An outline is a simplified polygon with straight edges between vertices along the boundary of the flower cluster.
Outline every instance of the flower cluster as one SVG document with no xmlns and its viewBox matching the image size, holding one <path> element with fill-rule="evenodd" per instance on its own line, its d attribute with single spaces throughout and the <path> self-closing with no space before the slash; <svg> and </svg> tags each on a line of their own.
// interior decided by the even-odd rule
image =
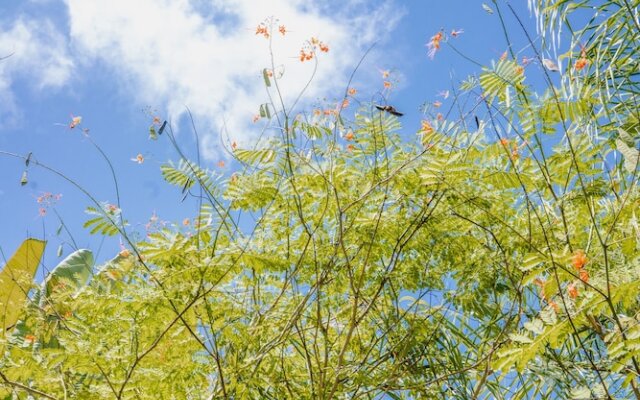
<svg viewBox="0 0 640 400">
<path fill-rule="evenodd" d="M 255 34 L 264 36 L 265 38 L 269 38 L 270 36 L 269 29 L 265 23 L 261 23 L 257 26 Z"/>
<path fill-rule="evenodd" d="M 422 120 L 421 123 L 421 127 L 420 132 L 424 135 L 428 135 L 434 132 L 434 129 L 428 120 Z"/>
<path fill-rule="evenodd" d="M 154 212 L 153 212 L 147 223 L 144 225 L 145 229 L 148 235 L 150 231 L 152 231 L 159 230 L 165 227 L 167 223 L 166 221 L 160 220 L 156 213 Z"/>
<path fill-rule="evenodd" d="M 501 138 L 500 143 L 506 150 L 510 152 L 510 156 L 509 156 L 512 161 L 516 161 L 520 156 L 520 149 L 526 146 L 527 142 L 525 141 L 520 145 L 517 144 L 515 140 L 512 144 L 511 142 L 511 147 L 509 150 L 509 144 L 510 144 L 509 140 L 505 138 Z"/>
<path fill-rule="evenodd" d="M 301 62 L 312 60 L 316 53 L 318 49 L 322 52 L 328 52 L 330 48 L 326 44 L 314 37 L 313 37 L 304 44 L 300 51 L 299 58 Z"/>
<path fill-rule="evenodd" d="M 113 204 L 107 203 L 104 207 L 105 212 L 109 215 L 116 215 L 120 210 L 118 206 Z"/>
<path fill-rule="evenodd" d="M 399 82 L 399 81 L 392 73 L 392 71 L 388 70 L 383 70 L 379 69 L 383 82 L 383 90 L 387 90 L 389 91 L 393 89 Z"/>
<path fill-rule="evenodd" d="M 588 260 L 585 254 L 582 250 L 577 250 L 572 257 L 572 263 L 573 267 L 577 270 L 579 274 L 579 279 L 586 284 L 589 280 L 589 276 L 588 271 L 583 267 L 587 264 Z"/>
<path fill-rule="evenodd" d="M 48 207 L 52 207 L 62 198 L 62 194 L 53 194 L 49 192 L 45 192 L 38 196 L 36 200 L 40 206 L 38 210 L 38 214 L 42 217 L 46 216 Z"/>
<path fill-rule="evenodd" d="M 267 39 L 271 37 L 272 27 L 278 25 L 278 21 L 277 19 L 268 18 L 257 26 L 255 31 L 255 35 L 261 35 Z M 287 29 L 285 25 L 280 24 L 278 27 L 278 31 L 283 37 L 287 33 Z"/>
</svg>

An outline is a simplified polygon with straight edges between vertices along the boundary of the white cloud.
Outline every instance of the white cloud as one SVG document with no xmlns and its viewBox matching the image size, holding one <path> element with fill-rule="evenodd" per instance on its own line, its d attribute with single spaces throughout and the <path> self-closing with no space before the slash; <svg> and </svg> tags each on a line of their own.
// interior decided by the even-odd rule
<svg viewBox="0 0 640 400">
<path fill-rule="evenodd" d="M 21 113 L 12 90 L 12 86 L 17 79 L 26 79 L 31 87 L 38 90 L 62 87 L 69 82 L 74 65 L 69 55 L 66 38 L 54 26 L 49 20 L 27 20 L 18 17 L 10 27 L 0 26 L 0 57 L 6 57 L 0 61 L 0 127 L 7 127 L 16 126 L 19 122 Z"/>
<path fill-rule="evenodd" d="M 286 70 L 280 85 L 287 105 L 291 105 L 311 75 L 314 63 L 301 63 L 297 60 L 302 43 L 314 35 L 331 47 L 329 53 L 320 55 L 318 71 L 306 94 L 306 98 L 339 96 L 345 88 L 347 78 L 368 45 L 379 35 L 383 36 L 391 30 L 401 14 L 391 10 L 389 4 L 372 7 L 361 0 L 344 0 L 330 11 L 320 8 L 311 1 L 285 0 L 66 0 L 69 10 L 70 36 L 77 55 L 86 63 L 98 62 L 106 64 L 114 71 L 118 81 L 139 104 L 154 106 L 166 106 L 169 118 L 177 119 L 185 114 L 185 105 L 190 108 L 200 129 L 206 157 L 213 158 L 220 155 L 218 133 L 224 124 L 232 140 L 247 141 L 260 133 L 250 120 L 267 97 L 262 83 L 261 68 L 270 66 L 268 40 L 255 35 L 255 26 L 269 16 L 275 16 L 290 31 L 283 37 L 277 33 L 273 38 L 273 50 L 277 65 L 283 65 Z"/>
</svg>

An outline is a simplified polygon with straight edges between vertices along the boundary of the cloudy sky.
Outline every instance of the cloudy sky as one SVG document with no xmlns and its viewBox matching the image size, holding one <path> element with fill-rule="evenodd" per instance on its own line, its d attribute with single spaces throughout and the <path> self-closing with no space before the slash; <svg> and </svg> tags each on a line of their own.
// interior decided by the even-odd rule
<svg viewBox="0 0 640 400">
<path fill-rule="evenodd" d="M 454 45 L 468 56 L 486 65 L 507 49 L 497 16 L 484 11 L 480 0 L 337 0 L 4 0 L 0 2 L 0 151 L 24 155 L 33 151 L 33 157 L 59 171 L 103 201 L 115 202 L 115 188 L 108 166 L 91 142 L 97 143 L 111 161 L 118 176 L 122 205 L 133 224 L 144 224 L 153 212 L 168 220 L 180 220 L 194 211 L 180 208 L 180 192 L 161 183 L 159 165 L 178 156 L 166 141 L 149 142 L 148 129 L 154 115 L 170 121 L 182 146 L 192 156 L 196 145 L 187 110 L 192 112 L 203 159 L 213 169 L 228 158 L 223 148 L 231 142 L 252 143 L 268 125 L 268 121 L 253 122 L 261 104 L 268 101 L 261 70 L 274 64 L 281 75 L 280 88 L 286 107 L 291 107 L 302 90 L 306 89 L 294 112 L 341 99 L 357 64 L 368 53 L 352 80 L 361 101 L 391 102 L 406 113 L 403 123 L 407 132 L 415 132 L 420 123 L 420 104 L 438 100 L 437 93 L 450 88 L 479 68 L 445 47 L 431 60 L 424 45 L 438 30 L 464 29 Z M 59 222 L 52 209 L 40 217 L 37 199 L 46 193 L 63 194 L 55 209 L 74 233 L 77 246 L 97 246 L 82 228 L 82 209 L 91 203 L 74 186 L 50 171 L 29 168 L 27 185 L 19 185 L 25 163 L 7 154 L 0 154 L 0 247 L 7 258 L 27 235 L 50 239 L 50 254 L 62 242 L 65 252 L 71 251 L 71 240 L 53 237 Z M 299 62 L 300 48 L 314 36 L 330 48 L 311 62 Z M 275 32 L 270 40 L 256 34 L 256 27 L 267 20 L 286 27 L 285 36 Z M 392 90 L 384 90 L 382 71 L 391 71 Z M 516 7 L 522 18 L 530 18 L 524 0 Z M 82 116 L 81 125 L 68 129 L 73 117 Z M 132 161 L 138 153 L 145 157 L 144 165 Z M 221 172 L 230 172 L 234 166 L 228 162 Z M 81 134 L 86 128 L 90 138 Z"/>
</svg>

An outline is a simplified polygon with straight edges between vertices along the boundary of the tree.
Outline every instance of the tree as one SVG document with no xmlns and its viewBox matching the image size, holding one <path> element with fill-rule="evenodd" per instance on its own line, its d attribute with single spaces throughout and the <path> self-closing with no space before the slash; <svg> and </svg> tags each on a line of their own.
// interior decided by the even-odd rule
<svg viewBox="0 0 640 400">
<path fill-rule="evenodd" d="M 460 104 L 475 104 L 455 118 L 426 117 L 414 143 L 402 139 L 398 117 L 367 103 L 349 121 L 340 108 L 326 113 L 291 115 L 284 104 L 271 103 L 260 108 L 281 130 L 264 148 L 231 149 L 242 169 L 228 178 L 184 158 L 161 168 L 167 182 L 198 199 L 200 212 L 188 227 L 163 227 L 143 240 L 134 240 L 117 207 L 96 203 L 87 225 L 92 231 L 120 235 L 129 243 L 117 257 L 101 266 L 87 283 L 88 251 L 70 255 L 34 293 L 17 326 L 6 335 L 2 372 L 4 396 L 29 394 L 46 398 L 385 398 L 638 398 L 640 251 L 637 132 L 631 127 L 633 95 L 604 98 L 598 72 L 570 63 L 560 84 L 540 93 L 526 82 L 526 67 L 508 56 L 463 82 L 456 97 Z M 599 48 L 588 45 L 584 57 L 592 68 L 598 68 Z M 590 133 L 607 126 L 611 141 Z M 279 78 L 264 74 L 267 87 Z"/>
</svg>

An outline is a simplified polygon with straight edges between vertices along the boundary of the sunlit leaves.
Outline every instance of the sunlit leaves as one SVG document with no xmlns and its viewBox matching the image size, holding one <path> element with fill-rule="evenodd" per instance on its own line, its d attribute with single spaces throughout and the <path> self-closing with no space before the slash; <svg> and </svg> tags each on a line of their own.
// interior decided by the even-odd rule
<svg viewBox="0 0 640 400">
<path fill-rule="evenodd" d="M 634 146 L 634 142 L 632 138 L 625 130 L 619 129 L 619 137 L 616 141 L 617 148 L 624 157 L 624 166 L 628 173 L 634 173 L 640 164 L 640 151 Z"/>
<path fill-rule="evenodd" d="M 127 222 L 121 219 L 121 209 L 115 205 L 107 203 L 103 203 L 101 208 L 87 207 L 85 211 L 87 214 L 93 217 L 86 221 L 83 225 L 84 228 L 88 228 L 90 234 L 99 234 L 108 236 L 112 236 L 119 233 L 126 223 Z"/>
<path fill-rule="evenodd" d="M 486 69 L 480 76 L 479 81 L 486 97 L 491 100 L 497 96 L 502 102 L 508 98 L 510 90 L 520 91 L 523 89 L 524 75 L 524 68 L 513 61 L 505 59 L 506 60 L 500 60 L 490 69 Z"/>
<path fill-rule="evenodd" d="M 275 159 L 276 155 L 275 150 L 270 148 L 264 149 L 256 149 L 254 150 L 237 148 L 234 152 L 234 156 L 241 162 L 245 163 L 252 166 L 271 162 Z"/>
</svg>

